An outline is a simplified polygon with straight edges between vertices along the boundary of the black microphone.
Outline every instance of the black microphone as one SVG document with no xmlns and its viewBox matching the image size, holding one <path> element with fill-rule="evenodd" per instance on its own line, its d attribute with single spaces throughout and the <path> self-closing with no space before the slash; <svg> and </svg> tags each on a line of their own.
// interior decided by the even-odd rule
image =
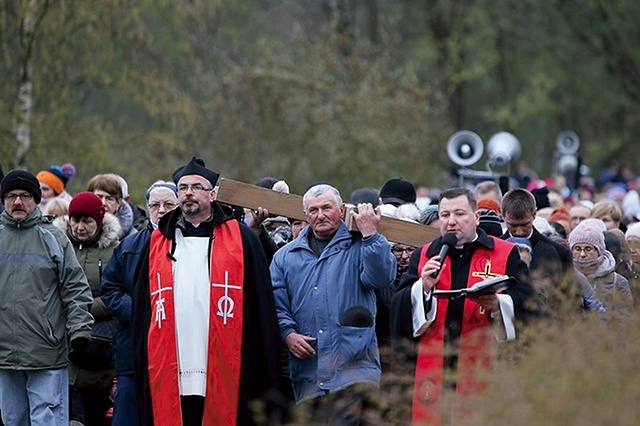
<svg viewBox="0 0 640 426">
<path fill-rule="evenodd" d="M 442 242 L 442 246 L 439 253 L 441 266 L 443 264 L 446 256 L 450 248 L 455 246 L 457 242 L 457 238 L 455 234 L 451 233 L 447 233 L 443 235 Z M 439 269 L 430 275 L 435 279 L 438 275 L 441 269 Z"/>
<path fill-rule="evenodd" d="M 340 318 L 340 324 L 342 325 L 356 327 L 373 327 L 374 323 L 374 319 L 373 315 L 370 310 L 363 306 L 356 305 L 349 308 L 344 312 Z"/>
</svg>

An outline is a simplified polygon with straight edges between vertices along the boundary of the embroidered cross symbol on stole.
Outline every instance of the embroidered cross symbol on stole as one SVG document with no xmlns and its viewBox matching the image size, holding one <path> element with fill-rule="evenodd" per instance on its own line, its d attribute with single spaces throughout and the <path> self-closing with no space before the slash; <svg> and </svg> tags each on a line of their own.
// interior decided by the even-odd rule
<svg viewBox="0 0 640 426">
<path fill-rule="evenodd" d="M 161 282 L 160 273 L 157 273 L 157 277 L 158 289 L 150 293 L 153 295 L 158 295 L 158 298 L 155 303 L 156 308 L 155 315 L 155 320 L 158 324 L 158 328 L 161 329 L 161 324 L 162 320 L 166 320 L 166 313 L 164 305 L 165 299 L 162 295 L 162 292 L 165 291 L 172 290 L 172 287 L 167 287 L 161 288 Z"/>
<path fill-rule="evenodd" d="M 501 276 L 501 274 L 495 274 L 491 273 L 491 260 L 487 260 L 486 264 L 485 265 L 484 271 L 480 272 L 476 271 L 472 273 L 472 277 L 478 277 L 483 278 L 483 282 L 484 281 Z M 484 308 L 480 306 L 479 313 L 481 315 L 485 315 L 486 313 Z"/>
<path fill-rule="evenodd" d="M 233 285 L 229 285 L 228 272 L 229 271 L 225 271 L 225 283 L 223 284 L 212 283 L 212 287 L 221 287 L 225 289 L 225 294 L 218 301 L 218 310 L 217 315 L 223 318 L 223 324 L 226 325 L 228 318 L 234 318 L 233 311 L 235 303 L 231 297 L 229 297 L 229 289 L 241 290 L 243 288 L 241 286 Z"/>
<path fill-rule="evenodd" d="M 473 278 L 474 277 L 478 277 L 483 278 L 483 282 L 484 281 L 501 276 L 501 274 L 495 274 L 491 273 L 491 260 L 487 260 L 486 264 L 485 265 L 484 271 L 480 272 L 477 271 L 472 273 Z"/>
</svg>

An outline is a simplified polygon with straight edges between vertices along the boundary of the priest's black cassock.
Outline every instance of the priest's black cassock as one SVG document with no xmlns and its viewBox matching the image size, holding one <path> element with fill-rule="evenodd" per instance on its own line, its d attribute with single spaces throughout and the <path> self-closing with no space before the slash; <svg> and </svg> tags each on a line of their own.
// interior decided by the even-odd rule
<svg viewBox="0 0 640 426">
<path fill-rule="evenodd" d="M 240 222 L 239 226 L 243 257 L 243 297 L 240 369 L 236 424 L 241 425 L 255 424 L 249 402 L 257 400 L 263 402 L 261 413 L 276 421 L 286 409 L 286 402 L 281 404 L 280 377 L 280 347 L 278 326 L 267 260 L 258 238 L 245 224 Z M 154 425 L 148 366 L 149 368 L 148 336 L 152 318 L 149 271 L 150 242 L 146 248 L 137 272 L 132 311 L 132 328 L 134 344 L 134 354 L 135 376 L 139 409 L 138 425 Z M 160 221 L 158 231 L 163 235 L 159 237 L 172 241 L 174 248 L 176 227 L 181 227 L 181 232 L 194 236 L 210 238 L 209 247 L 214 246 L 214 252 L 218 241 L 210 237 L 228 221 L 235 221 L 230 209 L 213 201 L 211 219 L 202 223 L 196 229 L 185 222 L 179 208 L 165 215 Z M 172 257 L 171 250 L 160 255 Z M 227 256 L 239 255 L 239 253 L 228 253 Z M 167 351 L 178 350 L 175 348 L 166 348 Z M 215 391 L 207 389 L 208 394 Z"/>
<path fill-rule="evenodd" d="M 480 276 L 489 271 L 493 259 L 494 266 L 503 265 L 499 275 L 515 276 L 521 283 L 503 292 L 511 297 L 517 316 L 521 315 L 524 303 L 531 295 L 533 290 L 529 282 L 529 272 L 527 266 L 520 258 L 514 246 L 489 236 L 481 229 L 477 229 L 478 236 L 473 242 L 467 243 L 462 247 L 451 249 L 445 261 L 445 266 L 441 275 L 440 286 L 444 276 L 448 277 L 446 289 L 459 289 L 468 288 L 470 275 Z M 398 373 L 416 375 L 416 365 L 418 361 L 419 343 L 426 335 L 414 337 L 412 317 L 412 285 L 420 279 L 420 265 L 439 253 L 442 245 L 442 236 L 438 238 L 424 248 L 415 250 L 411 258 L 407 271 L 402 277 L 398 290 L 394 296 L 391 311 L 391 330 L 394 346 L 395 365 L 399 368 Z M 443 367 L 455 372 L 459 367 L 457 350 L 460 339 L 465 329 L 464 324 L 477 320 L 476 315 L 489 316 L 481 310 L 474 310 L 475 315 L 463 321 L 465 310 L 477 305 L 464 299 L 457 299 L 449 302 L 442 318 L 442 325 L 445 329 L 440 335 L 444 340 L 443 344 L 457 349 L 453 351 L 446 350 L 442 352 L 441 360 Z M 434 399 L 441 400 L 439 392 L 420 397 L 414 389 L 413 419 L 417 422 L 415 409 L 418 402 L 428 410 L 434 407 Z M 436 413 L 432 424 L 438 424 L 438 414 Z M 416 387 L 424 387 L 418 382 L 420 378 L 416 377 Z M 430 378 L 424 382 L 430 384 Z"/>
</svg>

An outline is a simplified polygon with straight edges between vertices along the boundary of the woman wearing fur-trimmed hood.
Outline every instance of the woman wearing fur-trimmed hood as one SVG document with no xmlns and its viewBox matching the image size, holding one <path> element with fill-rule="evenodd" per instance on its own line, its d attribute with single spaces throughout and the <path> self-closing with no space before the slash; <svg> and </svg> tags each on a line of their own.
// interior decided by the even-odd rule
<svg viewBox="0 0 640 426">
<path fill-rule="evenodd" d="M 96 336 L 97 330 L 115 330 L 115 321 L 99 296 L 102 273 L 119 242 L 121 227 L 117 218 L 106 211 L 101 199 L 91 192 L 81 192 L 74 197 L 69 206 L 69 215 L 57 218 L 54 223 L 65 231 L 74 248 L 79 262 L 85 272 L 92 292 L 93 302 L 90 311 L 95 320 L 92 336 Z M 111 404 L 109 397 L 114 375 L 113 342 L 108 338 L 103 346 L 96 345 L 96 340 L 92 338 L 89 354 L 81 364 L 70 363 L 69 380 L 71 388 L 71 401 L 70 418 L 88 424 L 102 425 Z"/>
</svg>

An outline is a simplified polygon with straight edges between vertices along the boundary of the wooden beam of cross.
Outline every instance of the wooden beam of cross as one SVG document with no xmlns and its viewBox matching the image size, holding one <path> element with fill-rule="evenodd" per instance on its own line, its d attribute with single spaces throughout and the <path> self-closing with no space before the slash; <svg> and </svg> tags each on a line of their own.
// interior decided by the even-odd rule
<svg viewBox="0 0 640 426">
<path fill-rule="evenodd" d="M 224 178 L 220 182 L 217 194 L 217 201 L 256 210 L 259 206 L 265 208 L 272 214 L 300 220 L 306 220 L 302 206 L 302 196 L 294 194 L 288 194 Z M 440 235 L 439 230 L 429 226 L 383 216 L 377 230 L 390 241 L 418 247 L 431 241 Z M 351 231 L 358 231 L 354 221 L 346 220 Z"/>
</svg>

